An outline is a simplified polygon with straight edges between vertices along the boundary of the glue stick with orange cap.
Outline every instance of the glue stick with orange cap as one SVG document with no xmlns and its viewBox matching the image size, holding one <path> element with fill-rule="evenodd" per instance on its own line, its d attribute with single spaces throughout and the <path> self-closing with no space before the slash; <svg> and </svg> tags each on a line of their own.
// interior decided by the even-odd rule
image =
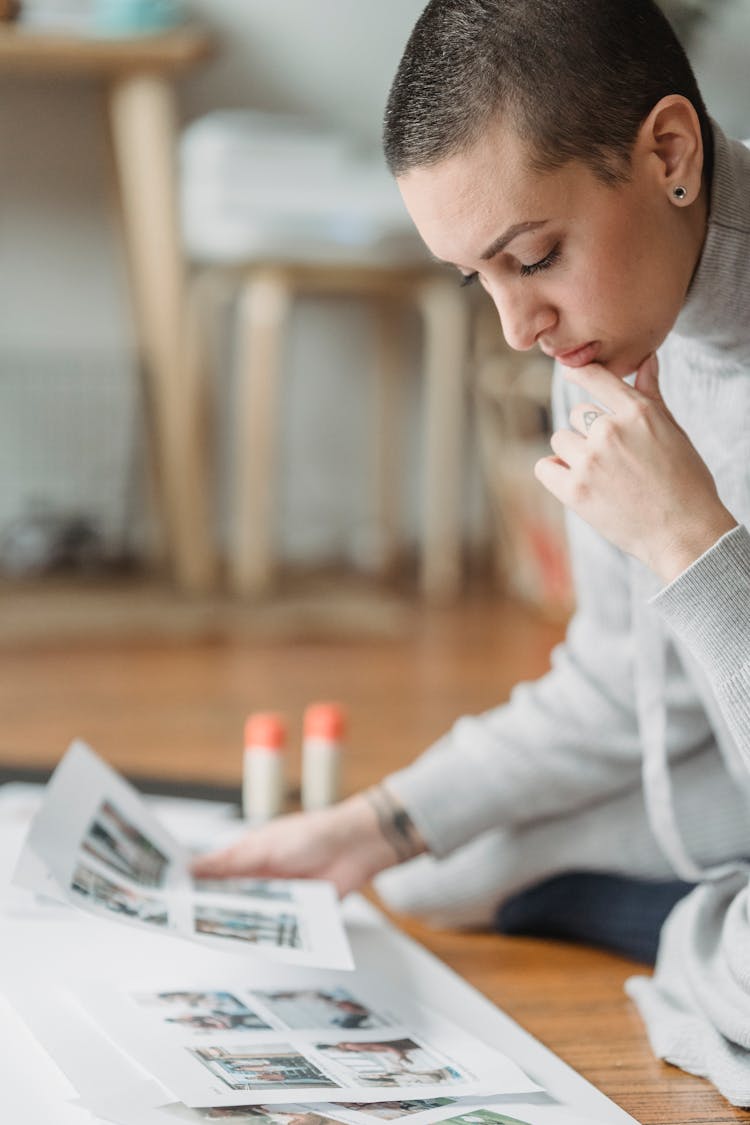
<svg viewBox="0 0 750 1125">
<path fill-rule="evenodd" d="M 335 803 L 339 797 L 341 773 L 341 754 L 346 722 L 344 709 L 337 703 L 323 702 L 311 704 L 305 711 L 302 756 L 302 805 L 305 810 L 321 809 Z"/>
<path fill-rule="evenodd" d="M 249 716 L 245 724 L 243 767 L 243 816 L 248 822 L 259 824 L 281 813 L 284 801 L 284 769 L 286 734 L 286 722 L 280 714 L 269 712 L 257 712 Z"/>
</svg>

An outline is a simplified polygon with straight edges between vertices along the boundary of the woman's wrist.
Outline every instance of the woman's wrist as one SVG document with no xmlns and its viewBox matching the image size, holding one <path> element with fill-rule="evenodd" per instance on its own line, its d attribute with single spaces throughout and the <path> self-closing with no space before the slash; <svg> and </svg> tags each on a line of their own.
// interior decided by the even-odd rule
<svg viewBox="0 0 750 1125">
<path fill-rule="evenodd" d="M 654 568 L 664 582 L 668 584 L 673 581 L 715 544 L 728 532 L 737 526 L 737 520 L 723 506 L 713 519 L 704 523 L 699 527 L 686 532 L 664 552 Z"/>
<path fill-rule="evenodd" d="M 362 792 L 344 800 L 326 812 L 333 817 L 330 827 L 336 838 L 336 846 L 340 853 L 348 856 L 351 863 L 358 873 L 357 884 L 362 885 L 379 872 L 399 862 L 393 848 L 383 836 L 374 809 Z"/>
<path fill-rule="evenodd" d="M 387 784 L 383 782 L 365 791 L 363 795 L 374 812 L 381 835 L 396 855 L 398 862 L 404 862 L 426 851 L 426 846 L 409 813 L 391 791 Z"/>
<path fill-rule="evenodd" d="M 339 832 L 350 853 L 357 856 L 359 865 L 366 871 L 365 878 L 370 878 L 380 871 L 411 858 L 426 850 L 426 846 L 403 807 L 383 785 L 377 785 L 347 799 L 336 807 Z"/>
<path fill-rule="evenodd" d="M 427 848 L 408 813 L 386 786 L 381 784 L 349 797 L 324 812 L 308 813 L 308 816 L 329 816 L 328 829 L 336 840 L 335 846 L 347 855 L 356 873 L 355 885 L 360 885 L 386 869 L 424 852 Z"/>
</svg>

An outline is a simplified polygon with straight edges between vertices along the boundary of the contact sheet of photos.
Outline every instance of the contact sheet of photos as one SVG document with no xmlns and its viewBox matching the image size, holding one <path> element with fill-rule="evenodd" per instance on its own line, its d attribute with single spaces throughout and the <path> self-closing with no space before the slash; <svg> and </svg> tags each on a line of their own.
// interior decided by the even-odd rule
<svg viewBox="0 0 750 1125">
<path fill-rule="evenodd" d="M 257 943 L 230 934 L 227 916 L 239 902 L 244 914 L 273 915 L 286 932 L 291 914 L 300 916 L 289 935 L 290 948 L 305 948 L 307 916 L 328 908 L 328 900 L 303 899 L 295 882 L 248 880 L 192 883 L 186 852 L 170 838 L 138 795 L 81 744 L 67 756 L 48 789 L 41 815 L 36 816 L 18 867 L 18 882 L 40 894 L 80 905 L 86 911 L 137 926 L 154 935 L 204 927 L 192 940 L 214 945 L 214 951 L 171 947 L 159 938 L 144 944 L 147 976 L 127 982 L 129 934 L 112 929 L 112 972 L 101 963 L 95 981 L 86 960 L 87 936 L 102 941 L 86 920 L 66 910 L 65 939 L 82 952 L 64 986 L 34 971 L 5 983 L 6 996 L 77 1092 L 77 1105 L 112 1125 L 205 1125 L 215 1120 L 247 1125 L 370 1125 L 400 1121 L 412 1125 L 612 1125 L 612 1116 L 589 1117 L 548 1094 L 508 1056 L 514 1044 L 536 1078 L 544 1079 L 544 1066 L 526 1056 L 508 1024 L 493 1026 L 494 1015 L 460 990 L 445 968 L 384 925 L 365 902 L 347 902 L 346 915 L 360 971 L 321 970 L 312 961 L 274 965 L 266 959 L 215 956 L 237 946 L 257 949 Z M 441 1015 L 417 1002 L 411 995 L 440 997 Z M 49 904 L 35 908 L 48 920 Z M 344 931 L 336 908 L 332 918 Z"/>
<path fill-rule="evenodd" d="M 208 1125 L 212 1122 L 229 1122 L 233 1125 L 340 1125 L 372 1125 L 403 1120 L 403 1125 L 417 1125 L 428 1121 L 445 1125 L 598 1125 L 594 1120 L 558 1106 L 510 1101 L 506 1099 L 497 1102 L 487 1101 L 440 1099 L 436 1109 L 437 1100 L 384 1102 L 361 1107 L 361 1112 L 345 1114 L 338 1105 L 319 1105 L 312 1107 L 300 1104 L 246 1106 L 191 1109 L 183 1105 L 172 1104 L 131 1114 L 123 1112 L 122 1103 L 109 1110 L 104 1104 L 98 1108 L 102 1116 L 120 1125 Z"/>
<path fill-rule="evenodd" d="M 168 933 L 227 951 L 254 954 L 289 964 L 350 970 L 354 965 L 333 886 L 323 881 L 250 879 L 216 882 L 191 879 L 188 853 L 161 826 L 137 791 L 101 761 L 86 745 L 78 741 L 70 748 L 47 787 L 44 803 L 33 821 L 14 881 L 48 897 L 57 897 L 95 915 L 158 932 Z"/>
<path fill-rule="evenodd" d="M 277 984 L 228 983 L 218 987 L 132 988 L 120 989 L 98 985 L 79 1000 L 109 1036 L 185 1106 L 203 1110 L 293 1103 L 337 1103 L 333 1119 L 359 1125 L 384 1116 L 364 1109 L 365 1104 L 388 1101 L 392 1098 L 436 1102 L 419 1106 L 420 1113 L 442 1109 L 445 1099 L 524 1093 L 538 1089 L 515 1063 L 443 1017 L 402 996 L 390 997 L 386 984 L 355 972 L 343 986 L 340 975 L 309 974 L 304 986 L 279 980 Z"/>
</svg>

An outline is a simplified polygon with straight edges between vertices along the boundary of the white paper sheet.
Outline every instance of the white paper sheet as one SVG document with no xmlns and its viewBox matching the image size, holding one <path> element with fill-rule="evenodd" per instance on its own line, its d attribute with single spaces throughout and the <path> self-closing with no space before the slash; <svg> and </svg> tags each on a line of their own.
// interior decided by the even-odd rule
<svg viewBox="0 0 750 1125">
<path fill-rule="evenodd" d="M 240 965 L 236 957 L 188 942 L 170 943 L 146 928 L 115 927 L 68 907 L 35 906 L 32 895 L 19 889 L 11 911 L 0 909 L 0 992 L 5 991 L 49 1054 L 35 1046 L 6 1006 L 0 1005 L 0 1036 L 5 1044 L 3 1058 L 10 1077 L 10 1108 L 19 1110 L 7 1120 L 25 1125 L 83 1125 L 92 1118 L 81 1106 L 57 1104 L 55 1060 L 85 1102 L 93 1108 L 107 1094 L 118 1109 L 118 1122 L 131 1104 L 137 1107 L 136 1116 L 126 1119 L 126 1125 L 151 1125 L 146 1115 L 173 1098 L 100 1034 L 75 1004 L 62 1006 L 59 987 L 93 979 L 121 980 L 126 971 L 136 980 L 170 978 L 219 980 L 234 974 Z M 421 1000 L 512 1057 L 551 1094 L 552 1102 L 568 1107 L 563 1124 L 592 1120 L 603 1125 L 638 1125 L 630 1117 L 439 960 L 387 923 L 383 915 L 359 896 L 350 896 L 342 906 L 357 963 Z M 4 893 L 22 842 L 23 825 L 5 821 L 0 808 L 0 898 Z M 541 1094 L 525 1099 L 526 1120 L 543 1125 L 558 1125 L 557 1121 L 538 1112 Z M 308 969 L 286 966 L 283 975 L 298 984 L 307 981 Z M 340 984 L 351 987 L 351 976 L 340 973 Z M 503 1101 L 503 1110 L 510 1113 L 511 1098 Z M 8 1110 L 7 1095 L 0 1098 L 3 1111 Z M 161 1116 L 153 1125 L 172 1125 Z M 35 1012 L 28 1012 L 30 999 L 35 997 Z M 201 1123 L 194 1115 L 183 1120 Z"/>
<path fill-rule="evenodd" d="M 278 974 L 275 980 L 256 974 L 210 981 L 178 980 L 114 988 L 102 982 L 79 994 L 82 1004 L 109 1036 L 189 1108 L 296 1102 L 373 1102 L 398 1098 L 415 1099 L 525 1093 L 539 1088 L 507 1056 L 491 1048 L 449 1020 L 390 988 L 386 978 L 369 978 L 363 971 L 345 976 L 308 972 L 303 982 Z"/>
<path fill-rule="evenodd" d="M 341 919 L 336 892 L 331 883 L 313 880 L 244 880 L 232 883 L 194 883 L 189 873 L 189 852 L 168 833 L 139 794 L 80 741 L 73 744 L 48 783 L 44 801 L 33 820 L 14 877 L 15 883 L 46 897 L 55 897 L 96 915 L 150 931 L 182 937 L 215 948 L 297 965 L 351 970 L 354 963 Z"/>
<path fill-rule="evenodd" d="M 124 1112 L 140 1112 L 170 1103 L 171 1097 L 147 1072 L 125 1056 L 97 1027 L 72 996 L 44 977 L 29 978 L 22 975 L 11 982 L 3 982 L 4 997 L 0 997 L 22 1021 L 48 1056 L 49 1068 L 41 1071 L 35 1059 L 37 1070 L 44 1085 L 49 1085 L 51 1072 L 61 1072 L 69 1084 L 64 1098 L 76 1102 L 76 1093 L 90 1108 L 97 1103 L 121 1106 Z M 53 1119 L 47 1118 L 44 1125 L 52 1125 Z"/>
<path fill-rule="evenodd" d="M 335 1125 L 346 1120 L 336 1106 L 295 1104 L 193 1109 L 177 1103 L 158 1108 L 149 1107 L 133 1101 L 124 1106 L 122 1099 L 106 1098 L 88 1105 L 99 1116 L 115 1125 L 208 1125 L 212 1122 L 226 1121 L 234 1125 Z M 525 1102 L 504 1100 L 461 1103 L 432 1112 L 431 1122 L 446 1125 L 602 1125 L 602 1121 L 582 1116 L 549 1101 Z M 412 1118 L 380 1118 L 405 1121 Z"/>
</svg>

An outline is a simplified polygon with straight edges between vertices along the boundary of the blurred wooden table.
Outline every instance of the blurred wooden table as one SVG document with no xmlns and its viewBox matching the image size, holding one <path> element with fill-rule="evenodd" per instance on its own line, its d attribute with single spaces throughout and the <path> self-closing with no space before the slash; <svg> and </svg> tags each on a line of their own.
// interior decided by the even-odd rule
<svg viewBox="0 0 750 1125">
<path fill-rule="evenodd" d="M 0 73 L 38 78 L 99 79 L 105 84 L 108 96 L 108 115 L 118 176 L 118 191 L 129 261 L 132 296 L 154 446 L 154 457 L 162 519 L 166 527 L 169 556 L 180 587 L 193 591 L 209 588 L 214 575 L 204 469 L 200 455 L 198 400 L 187 358 L 186 276 L 179 228 L 176 159 L 177 122 L 173 84 L 176 78 L 211 57 L 215 43 L 206 31 L 188 25 L 156 35 L 127 38 L 99 39 L 40 32 L 11 25 L 0 25 Z"/>
</svg>

